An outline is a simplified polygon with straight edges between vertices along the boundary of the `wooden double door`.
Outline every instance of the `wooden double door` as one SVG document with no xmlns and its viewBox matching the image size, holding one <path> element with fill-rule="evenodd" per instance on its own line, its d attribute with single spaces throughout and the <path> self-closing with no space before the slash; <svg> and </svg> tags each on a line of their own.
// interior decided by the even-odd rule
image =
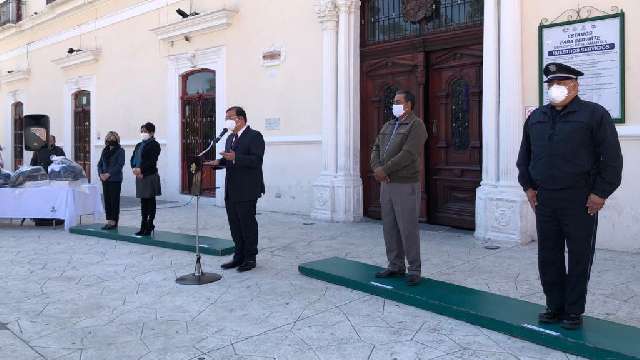
<svg viewBox="0 0 640 360">
<path fill-rule="evenodd" d="M 376 137 L 385 122 L 393 119 L 391 108 L 396 91 L 401 89 L 413 92 L 416 96 L 415 112 L 425 123 L 429 136 L 422 161 L 421 180 L 422 189 L 421 220 L 431 223 L 470 229 L 475 228 L 475 192 L 481 181 L 481 127 L 482 45 L 474 45 L 427 52 L 421 52 L 365 61 L 362 65 L 361 171 L 364 184 L 364 212 L 367 217 L 380 218 L 379 185 L 375 180 L 369 165 L 369 154 Z"/>
</svg>

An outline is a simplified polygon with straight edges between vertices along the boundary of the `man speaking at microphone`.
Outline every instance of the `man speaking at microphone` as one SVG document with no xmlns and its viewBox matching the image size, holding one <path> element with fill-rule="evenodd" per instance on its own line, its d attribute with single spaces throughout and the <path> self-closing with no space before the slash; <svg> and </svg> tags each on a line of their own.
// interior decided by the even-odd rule
<svg viewBox="0 0 640 360">
<path fill-rule="evenodd" d="M 258 252 L 258 224 L 256 220 L 256 207 L 257 201 L 265 192 L 262 168 L 265 144 L 262 134 L 247 125 L 247 115 L 243 108 L 235 106 L 226 110 L 225 125 L 232 133 L 226 140 L 225 151 L 220 153 L 223 157 L 208 164 L 226 168 L 225 185 L 225 202 L 231 234 L 235 245 L 235 251 L 232 261 L 221 265 L 222 270 L 236 268 L 240 272 L 249 271 L 256 267 L 256 256 Z"/>
</svg>

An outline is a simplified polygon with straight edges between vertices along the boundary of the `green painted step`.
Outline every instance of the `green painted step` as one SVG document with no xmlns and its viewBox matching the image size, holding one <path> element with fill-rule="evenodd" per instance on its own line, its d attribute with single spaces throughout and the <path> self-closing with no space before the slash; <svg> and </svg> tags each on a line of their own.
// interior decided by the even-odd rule
<svg viewBox="0 0 640 360">
<path fill-rule="evenodd" d="M 634 327 L 585 316 L 583 329 L 575 331 L 564 330 L 558 325 L 543 325 L 537 323 L 537 314 L 544 310 L 541 305 L 431 279 L 424 279 L 419 286 L 409 287 L 402 278 L 375 279 L 374 274 L 382 268 L 364 263 L 335 257 L 299 265 L 299 272 L 310 277 L 378 296 L 401 303 L 413 306 L 554 349 L 592 359 L 640 359 L 640 329 Z"/>
<path fill-rule="evenodd" d="M 140 237 L 133 234 L 139 230 L 136 228 L 123 226 L 119 226 L 117 230 L 101 230 L 102 224 L 91 224 L 71 227 L 70 232 L 76 234 L 96 237 L 139 244 L 171 249 L 195 252 L 195 235 L 182 234 L 156 230 L 154 236 L 144 237 Z M 232 241 L 204 236 L 200 236 L 200 252 L 207 255 L 222 256 L 229 255 L 234 253 L 234 245 Z"/>
</svg>

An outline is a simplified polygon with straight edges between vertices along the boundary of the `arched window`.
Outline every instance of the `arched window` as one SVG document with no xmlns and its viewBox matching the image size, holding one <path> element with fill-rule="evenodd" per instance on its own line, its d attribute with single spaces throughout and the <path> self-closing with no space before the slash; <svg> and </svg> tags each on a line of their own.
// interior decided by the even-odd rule
<svg viewBox="0 0 640 360">
<path fill-rule="evenodd" d="M 13 166 L 14 170 L 18 168 L 24 164 L 24 133 L 23 110 L 23 102 L 16 102 L 12 104 L 12 114 L 13 136 Z"/>
<path fill-rule="evenodd" d="M 84 170 L 89 181 L 91 178 L 91 147 L 90 143 L 91 113 L 90 109 L 91 103 L 91 95 L 89 91 L 81 90 L 73 94 L 74 108 L 74 134 L 73 153 L 74 161 L 78 163 Z"/>
<path fill-rule="evenodd" d="M 181 189 L 183 193 L 189 193 L 189 171 L 188 166 L 191 158 L 206 149 L 211 140 L 215 138 L 216 122 L 215 116 L 216 112 L 216 76 L 215 71 L 207 69 L 201 69 L 186 73 L 182 77 L 181 110 L 182 161 Z M 202 172 L 202 196 L 215 197 L 215 175 L 210 166 L 204 166 Z M 209 151 L 204 157 L 204 161 L 214 160 L 216 156 L 215 151 Z"/>
</svg>

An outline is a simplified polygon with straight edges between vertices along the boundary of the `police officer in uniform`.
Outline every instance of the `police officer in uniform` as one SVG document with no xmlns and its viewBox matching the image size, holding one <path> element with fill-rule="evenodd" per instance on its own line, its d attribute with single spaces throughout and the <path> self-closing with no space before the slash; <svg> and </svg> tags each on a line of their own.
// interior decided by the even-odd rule
<svg viewBox="0 0 640 360">
<path fill-rule="evenodd" d="M 559 323 L 566 329 L 580 329 L 585 308 L 587 288 L 594 254 L 598 215 L 608 197 L 620 186 L 623 161 L 617 132 L 608 110 L 597 104 L 578 98 L 578 77 L 584 75 L 581 71 L 560 63 L 549 63 L 544 68 L 550 103 L 535 110 L 525 122 L 517 164 L 519 172 L 518 180 L 536 214 L 536 223 L 538 238 L 538 263 L 541 281 L 546 298 L 547 310 L 539 315 L 540 323 Z M 568 251 L 568 269 L 565 268 L 565 244 Z"/>
</svg>

